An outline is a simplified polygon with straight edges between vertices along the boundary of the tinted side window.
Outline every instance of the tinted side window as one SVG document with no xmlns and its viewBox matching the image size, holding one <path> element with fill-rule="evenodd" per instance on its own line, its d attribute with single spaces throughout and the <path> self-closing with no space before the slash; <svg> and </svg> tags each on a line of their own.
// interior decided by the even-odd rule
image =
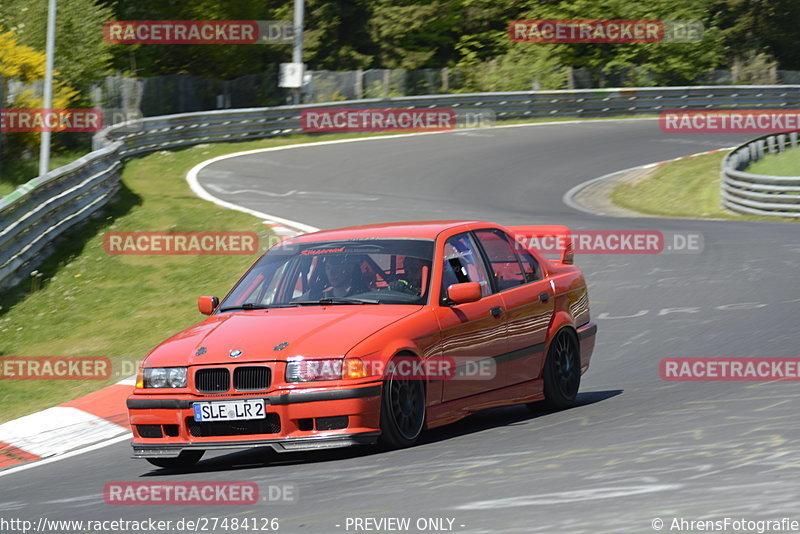
<svg viewBox="0 0 800 534">
<path fill-rule="evenodd" d="M 531 282 L 543 279 L 540 265 L 534 256 L 520 245 L 516 243 L 516 250 L 521 261 L 526 282 Z"/>
<path fill-rule="evenodd" d="M 483 297 L 491 292 L 489 280 L 484 267 L 483 262 L 476 246 L 471 236 L 465 233 L 454 236 L 448 239 L 444 246 L 443 280 L 442 295 L 446 297 L 446 290 L 452 284 L 468 282 L 477 282 L 481 285 Z"/>
<path fill-rule="evenodd" d="M 518 258 L 510 241 L 503 232 L 493 229 L 486 229 L 475 232 L 489 260 L 493 276 L 500 291 L 521 285 L 528 281 L 523 271 Z"/>
</svg>

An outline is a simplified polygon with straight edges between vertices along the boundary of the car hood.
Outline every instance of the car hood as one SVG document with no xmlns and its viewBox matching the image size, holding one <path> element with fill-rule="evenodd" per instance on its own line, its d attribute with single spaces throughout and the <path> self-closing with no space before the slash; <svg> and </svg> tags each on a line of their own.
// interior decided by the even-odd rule
<svg viewBox="0 0 800 534">
<path fill-rule="evenodd" d="M 214 315 L 204 321 L 182 331 L 162 343 L 149 354 L 145 362 L 146 367 L 160 367 L 270 361 L 284 361 L 289 357 L 303 356 L 307 357 L 342 356 L 362 340 L 391 324 L 420 310 L 423 306 L 393 305 L 336 305 L 232 312 Z M 231 351 L 242 351 L 238 357 L 230 357 Z"/>
</svg>

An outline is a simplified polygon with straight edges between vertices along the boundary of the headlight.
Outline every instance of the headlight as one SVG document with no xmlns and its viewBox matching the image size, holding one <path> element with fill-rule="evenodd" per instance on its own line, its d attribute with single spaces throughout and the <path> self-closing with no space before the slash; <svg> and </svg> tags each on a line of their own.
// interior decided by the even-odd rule
<svg viewBox="0 0 800 534">
<path fill-rule="evenodd" d="M 322 359 L 320 360 L 300 360 L 288 361 L 286 369 L 286 382 L 303 382 L 323 380 L 339 380 L 342 376 L 342 359 Z"/>
<path fill-rule="evenodd" d="M 347 379 L 363 378 L 367 376 L 367 370 L 363 361 L 357 358 L 348 358 L 343 361 L 343 367 L 342 378 Z"/>
<path fill-rule="evenodd" d="M 286 382 L 304 382 L 326 380 L 332 380 L 362 378 L 367 375 L 364 364 L 360 359 L 354 358 L 346 359 L 293 360 L 287 363 L 286 372 Z"/>
<path fill-rule="evenodd" d="M 187 387 L 187 367 L 173 367 L 171 368 L 145 368 L 143 371 L 143 388 L 183 388 Z"/>
</svg>

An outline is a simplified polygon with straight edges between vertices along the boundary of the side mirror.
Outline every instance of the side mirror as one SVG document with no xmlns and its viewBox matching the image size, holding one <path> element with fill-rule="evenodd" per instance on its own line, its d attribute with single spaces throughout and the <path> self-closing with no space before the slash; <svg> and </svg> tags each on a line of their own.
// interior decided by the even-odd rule
<svg viewBox="0 0 800 534">
<path fill-rule="evenodd" d="M 202 296 L 198 298 L 198 308 L 201 314 L 206 315 L 210 315 L 219 304 L 219 299 L 215 296 Z"/>
<path fill-rule="evenodd" d="M 482 292 L 480 284 L 477 282 L 467 282 L 450 285 L 447 290 L 447 296 L 449 300 L 456 304 L 460 304 L 477 301 L 482 298 Z"/>
</svg>

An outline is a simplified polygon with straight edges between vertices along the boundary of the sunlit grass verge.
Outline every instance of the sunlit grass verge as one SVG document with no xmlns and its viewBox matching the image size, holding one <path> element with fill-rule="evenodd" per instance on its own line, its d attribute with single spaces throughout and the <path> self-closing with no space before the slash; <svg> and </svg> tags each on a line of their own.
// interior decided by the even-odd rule
<svg viewBox="0 0 800 534">
<path fill-rule="evenodd" d="M 666 163 L 655 168 L 642 180 L 629 184 L 620 184 L 612 192 L 611 199 L 614 204 L 641 213 L 660 216 L 727 219 L 734 220 L 751 220 L 800 222 L 793 218 L 741 215 L 732 213 L 724 209 L 721 202 L 721 162 L 727 152 L 717 152 Z M 750 167 L 747 172 L 754 172 Z"/>
<path fill-rule="evenodd" d="M 8 156 L 0 160 L 0 198 L 12 192 L 21 185 L 38 176 L 38 157 L 14 158 Z M 66 165 L 89 152 L 85 150 L 83 151 L 70 151 L 52 155 L 49 166 L 50 170 Z"/>
<path fill-rule="evenodd" d="M 747 167 L 747 173 L 777 176 L 800 176 L 800 149 L 796 148 L 777 154 L 767 154 L 760 160 Z"/>
<path fill-rule="evenodd" d="M 302 143 L 387 135 L 379 132 L 373 134 L 299 135 L 240 143 L 207 144 L 177 151 L 160 152 L 126 163 L 122 177 L 123 187 L 116 200 L 106 208 L 101 216 L 72 231 L 55 246 L 55 252 L 39 270 L 45 276 L 41 289 L 30 291 L 30 284 L 23 284 L 14 291 L 5 292 L 0 300 L 0 357 L 27 356 L 104 356 L 113 359 L 115 376 L 105 381 L 22 381 L 0 380 L 0 422 L 8 420 L 70 400 L 125 378 L 145 354 L 165 338 L 201 319 L 196 307 L 196 297 L 205 294 L 223 295 L 254 260 L 256 256 L 109 256 L 103 250 L 103 235 L 110 231 L 256 231 L 266 241 L 268 230 L 257 218 L 198 199 L 189 189 L 184 178 L 187 171 L 200 162 L 227 153 Z M 513 122 L 513 124 L 571 120 L 575 118 L 555 118 Z"/>
<path fill-rule="evenodd" d="M 200 320 L 195 298 L 202 294 L 223 295 L 257 256 L 118 256 L 105 254 L 102 238 L 107 231 L 256 231 L 264 244 L 268 242 L 269 228 L 256 217 L 219 207 L 196 197 L 188 188 L 183 175 L 192 167 L 202 161 L 221 154 L 278 143 L 263 142 L 200 146 L 176 152 L 161 152 L 127 163 L 122 176 L 123 188 L 117 198 L 100 217 L 71 232 L 69 238 L 60 242 L 54 255 L 39 270 L 45 277 L 41 289 L 29 293 L 30 284 L 24 284 L 13 292 L 4 292 L 0 305 L 0 356 L 104 356 L 112 359 L 116 375 L 105 381 L 74 380 L 44 381 L 0 380 L 0 421 L 12 419 L 80 396 L 128 376 L 134 366 L 150 349 L 173 333 Z"/>
<path fill-rule="evenodd" d="M 58 381 L 0 380 L 0 423 L 70 400 L 126 378 L 145 354 L 168 336 L 202 319 L 196 308 L 196 298 L 201 295 L 223 296 L 257 257 L 236 255 L 218 256 L 119 256 L 106 254 L 103 247 L 104 233 L 111 231 L 256 231 L 264 244 L 269 242 L 270 230 L 257 217 L 216 206 L 195 196 L 185 182 L 185 174 L 196 164 L 220 155 L 255 149 L 311 142 L 362 137 L 363 133 L 318 136 L 300 135 L 239 143 L 205 144 L 182 150 L 158 152 L 126 163 L 122 176 L 122 190 L 100 216 L 73 230 L 56 244 L 54 254 L 37 270 L 44 275 L 41 289 L 32 291 L 29 282 L 11 291 L 4 291 L 0 300 L 0 365 L 3 357 L 52 356 L 111 357 L 115 374 L 108 380 L 62 380 Z"/>
</svg>

